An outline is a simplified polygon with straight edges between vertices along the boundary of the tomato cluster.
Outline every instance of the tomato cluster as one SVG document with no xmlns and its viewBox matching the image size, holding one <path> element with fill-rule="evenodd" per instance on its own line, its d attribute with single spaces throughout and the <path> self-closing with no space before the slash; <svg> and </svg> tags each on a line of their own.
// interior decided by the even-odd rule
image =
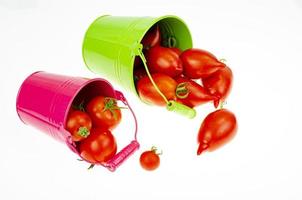
<svg viewBox="0 0 302 200">
<path fill-rule="evenodd" d="M 215 107 L 217 108 L 220 102 L 224 101 L 228 95 L 231 89 L 233 76 L 230 68 L 220 61 L 211 53 L 207 51 L 199 49 L 188 49 L 182 52 L 178 47 L 168 47 L 161 45 L 166 43 L 160 40 L 162 38 L 159 25 L 155 25 L 145 36 L 142 41 L 146 63 L 153 79 L 158 88 L 167 100 L 174 100 L 192 108 L 211 101 L 213 102 Z M 143 101 L 160 106 L 165 106 L 166 102 L 154 87 L 152 82 L 149 78 L 141 60 L 137 57 L 134 64 L 134 77 L 138 94 Z"/>
<path fill-rule="evenodd" d="M 155 24 L 147 33 L 142 40 L 143 48 L 143 52 L 146 59 L 146 64 L 153 80 L 152 80 L 150 79 L 143 63 L 138 57 L 135 58 L 134 69 L 134 78 L 138 94 L 143 101 L 152 104 L 160 106 L 165 106 L 167 100 L 173 100 L 183 104 L 192 108 L 208 102 L 213 102 L 215 108 L 223 104 L 230 92 L 232 86 L 233 76 L 232 70 L 221 60 L 217 59 L 217 57 L 208 51 L 194 48 L 188 49 L 183 51 L 176 47 L 163 45 L 168 43 L 161 40 L 164 38 L 160 30 L 160 25 Z M 198 139 L 199 145 L 197 153 L 199 155 L 206 150 L 212 151 L 226 143 L 235 135 L 237 128 L 237 123 L 235 115 L 230 110 L 222 109 L 222 105 L 221 108 L 209 114 L 202 123 L 198 135 Z M 159 157 L 151 150 L 143 153 L 140 160 L 141 164 L 144 169 L 150 170 L 156 168 L 159 164 Z M 166 100 L 161 96 L 157 89 L 165 96 Z M 154 87 L 153 81 L 156 84 L 157 88 Z M 152 164 L 153 160 L 155 164 Z"/>
<path fill-rule="evenodd" d="M 73 141 L 75 141 L 81 157 L 85 160 L 93 164 L 103 163 L 111 159 L 115 155 L 117 150 L 117 146 L 116 141 L 111 131 L 120 123 L 121 119 L 121 113 L 120 109 L 117 104 L 117 101 L 113 98 L 101 96 L 97 96 L 92 99 L 85 105 L 75 106 L 70 111 L 67 119 L 66 128 L 71 134 Z"/>
</svg>

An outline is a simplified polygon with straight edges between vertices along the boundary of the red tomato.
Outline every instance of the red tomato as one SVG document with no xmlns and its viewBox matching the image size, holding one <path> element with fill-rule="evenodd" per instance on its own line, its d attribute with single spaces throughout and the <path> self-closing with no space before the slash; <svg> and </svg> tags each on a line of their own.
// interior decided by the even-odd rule
<svg viewBox="0 0 302 200">
<path fill-rule="evenodd" d="M 135 69 L 134 70 L 133 74 L 134 76 L 134 81 L 136 82 L 145 77 L 146 75 L 147 77 L 147 75 L 146 71 L 144 67 L 139 68 Z"/>
<path fill-rule="evenodd" d="M 180 56 L 182 52 L 179 48 L 175 47 L 171 47 L 170 49 L 174 51 L 176 53 L 177 53 L 178 56 Z"/>
<path fill-rule="evenodd" d="M 212 54 L 211 53 L 204 50 L 198 49 L 188 49 L 182 53 L 180 57 L 183 64 L 184 70 L 184 75 L 192 79 L 203 78 L 204 78 L 210 75 L 220 69 L 225 67 L 225 64 L 217 60 L 217 58 Z"/>
<path fill-rule="evenodd" d="M 231 70 L 230 68 L 226 66 L 226 67 L 217 71 L 208 77 L 201 80 L 206 90 L 211 94 L 218 97 L 220 98 L 215 102 L 215 107 L 217 107 L 219 103 L 219 101 L 221 101 L 225 100 L 231 90 L 232 86 L 233 75 Z"/>
<path fill-rule="evenodd" d="M 156 153 L 156 148 L 152 147 L 153 148 L 149 151 L 146 151 L 141 154 L 140 159 L 140 163 L 143 169 L 150 171 L 154 170 L 159 167 L 160 163 L 160 159 L 159 154 Z"/>
<path fill-rule="evenodd" d="M 194 81 L 191 80 L 183 77 L 177 77 L 176 80 L 178 84 L 176 90 L 176 92 L 177 100 L 182 103 L 192 108 L 194 107 L 208 102 L 217 100 L 217 97 L 214 96 L 210 94 L 200 85 Z"/>
<path fill-rule="evenodd" d="M 237 123 L 235 115 L 231 112 L 225 109 L 221 109 L 213 112 L 206 116 L 200 127 L 198 137 L 199 145 L 197 153 L 197 155 L 200 155 L 204 150 L 212 151 L 220 147 L 232 139 L 235 135 L 237 131 Z"/>
<path fill-rule="evenodd" d="M 143 65 L 141 58 L 138 56 L 136 56 L 134 60 L 134 69 L 137 69 L 142 67 Z"/>
<path fill-rule="evenodd" d="M 86 138 L 90 134 L 90 130 L 92 126 L 92 122 L 89 116 L 89 115 L 84 112 L 72 109 L 69 114 L 67 120 L 66 124 L 66 128 L 71 134 L 73 142 L 74 141 L 80 141 Z"/>
<path fill-rule="evenodd" d="M 148 76 L 146 76 L 138 81 L 137 86 L 137 90 L 140 97 L 145 102 L 161 106 L 165 106 L 167 104 L 166 103 L 163 98 L 156 90 L 150 80 Z M 159 89 L 168 100 L 176 100 L 175 91 L 177 83 L 174 79 L 164 74 L 156 73 L 157 74 L 152 74 L 152 77 L 155 83 Z"/>
<path fill-rule="evenodd" d="M 93 126 L 111 130 L 117 126 L 120 123 L 121 119 L 121 113 L 120 109 L 117 105 L 117 101 L 113 98 L 101 96 L 98 96 L 94 98 L 87 104 L 86 109 L 87 112 L 90 116 L 92 120 L 93 124 Z"/>
<path fill-rule="evenodd" d="M 177 53 L 169 48 L 158 46 L 156 46 L 152 48 L 146 53 L 146 58 L 149 69 L 152 73 L 163 73 L 169 76 L 173 77 L 177 76 L 181 74 L 183 70 L 183 67 L 180 59 Z"/>
<path fill-rule="evenodd" d="M 154 25 L 156 26 L 151 27 L 142 40 L 143 48 L 148 50 L 149 49 L 160 44 L 161 40 L 161 35 L 160 30 L 158 25 Z"/>
<path fill-rule="evenodd" d="M 81 157 L 85 160 L 89 162 L 94 164 L 97 163 L 102 163 L 107 161 L 111 159 L 116 153 L 117 149 L 117 145 L 114 137 L 110 131 L 108 130 L 103 129 L 99 128 L 93 128 L 92 127 L 90 136 L 86 139 L 80 142 L 79 147 Z"/>
</svg>

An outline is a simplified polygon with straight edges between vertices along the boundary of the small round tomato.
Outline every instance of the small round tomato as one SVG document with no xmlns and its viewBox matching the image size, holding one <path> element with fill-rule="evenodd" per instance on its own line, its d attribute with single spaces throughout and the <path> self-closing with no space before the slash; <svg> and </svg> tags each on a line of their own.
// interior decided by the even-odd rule
<svg viewBox="0 0 302 200">
<path fill-rule="evenodd" d="M 85 160 L 89 162 L 94 164 L 99 163 L 103 163 L 109 160 L 116 154 L 117 148 L 116 140 L 115 139 L 111 132 L 108 130 L 103 129 L 99 128 L 93 128 L 92 127 L 90 136 L 86 139 L 80 142 L 79 146 L 80 156 Z"/>
<path fill-rule="evenodd" d="M 88 114 L 84 112 L 76 110 L 71 110 L 68 116 L 66 124 L 66 128 L 71 134 L 73 142 L 74 141 L 80 141 L 88 137 L 89 133 L 90 135 L 90 130 L 92 126 L 92 122 Z"/>
<path fill-rule="evenodd" d="M 219 61 L 218 60 L 214 55 L 207 51 L 199 49 L 189 49 L 185 51 L 180 55 L 180 56 L 184 69 L 184 75 L 191 79 L 204 78 L 210 75 L 220 69 L 225 67 L 225 64 Z"/>
<path fill-rule="evenodd" d="M 143 48 L 147 50 L 155 46 L 159 45 L 161 41 L 161 37 L 160 30 L 158 25 L 154 25 L 156 26 L 151 27 L 151 29 L 147 32 L 142 40 Z"/>
<path fill-rule="evenodd" d="M 143 169 L 150 171 L 154 170 L 158 168 L 160 164 L 160 158 L 158 153 L 156 151 L 158 150 L 154 147 L 152 147 L 151 150 L 143 152 L 140 157 L 140 165 L 141 165 Z"/>
<path fill-rule="evenodd" d="M 176 80 L 178 84 L 176 90 L 176 94 L 178 102 L 180 102 L 192 108 L 194 107 L 208 102 L 217 100 L 217 97 L 214 96 L 210 94 L 200 85 L 194 81 L 191 80 L 184 77 L 177 77 Z"/>
<path fill-rule="evenodd" d="M 141 99 L 147 103 L 149 103 L 161 106 L 165 106 L 166 104 L 165 100 L 163 98 L 157 91 L 154 87 L 150 80 L 148 76 L 146 76 L 138 81 L 137 86 L 137 90 L 139 95 Z M 177 85 L 177 82 L 172 78 L 164 74 L 156 73 L 157 74 L 152 74 L 152 77 L 155 83 L 163 95 L 169 100 L 176 100 L 175 90 Z"/>
<path fill-rule="evenodd" d="M 197 151 L 197 155 L 200 155 L 204 150 L 212 151 L 222 146 L 232 139 L 235 135 L 237 131 L 237 121 L 235 116 L 231 111 L 224 109 L 220 109 L 213 112 L 206 116 L 206 117 L 203 121 L 199 130 L 198 137 L 199 146 Z"/>
<path fill-rule="evenodd" d="M 111 130 L 113 129 L 120 123 L 121 119 L 121 111 L 117 104 L 116 99 L 110 97 L 98 96 L 89 101 L 89 102 L 86 107 L 87 112 L 91 118 L 93 123 L 93 126 Z"/>
<path fill-rule="evenodd" d="M 163 73 L 169 76 L 174 77 L 179 75 L 182 73 L 183 69 L 182 63 L 177 53 L 169 48 L 158 46 L 156 46 L 152 48 L 146 53 L 146 58 L 148 67 L 151 72 L 154 73 Z"/>
</svg>

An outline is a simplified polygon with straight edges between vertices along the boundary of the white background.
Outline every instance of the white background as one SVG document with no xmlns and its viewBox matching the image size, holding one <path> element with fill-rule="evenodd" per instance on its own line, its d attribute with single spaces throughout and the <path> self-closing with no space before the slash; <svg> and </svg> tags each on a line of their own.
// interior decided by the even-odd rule
<svg viewBox="0 0 302 200">
<path fill-rule="evenodd" d="M 302 16 L 302 0 L 240 1 L 197 1 L 189 0 L 183 1 L 155 0 L 151 1 L 133 0 L 121 1 L 109 0 L 80 1 L 7 0 L 0 0 L 0 103 L 1 107 L 0 120 L 0 199 L 101 199 L 233 199 L 302 199 L 302 164 L 301 99 Z M 103 14 L 137 16 L 159 16 L 167 14 L 174 14 L 184 19 L 190 28 L 194 41 L 194 46 L 209 50 L 220 58 L 225 58 L 234 73 L 234 86 L 226 107 L 236 113 L 239 125 L 238 134 L 232 142 L 217 151 L 196 156 L 197 145 L 196 140 L 198 129 L 203 118 L 214 109 L 210 104 L 198 108 L 198 116 L 192 121 L 168 112 L 161 108 L 144 105 L 132 94 L 125 92 L 136 112 L 139 119 L 139 138 L 142 148 L 113 174 L 100 166 L 87 172 L 87 164 L 76 160 L 76 156 L 66 147 L 33 128 L 25 125 L 18 119 L 15 109 L 15 98 L 21 82 L 32 72 L 39 70 L 77 76 L 98 77 L 85 69 L 81 54 L 82 39 L 86 29 L 95 18 Z M 163 150 L 160 168 L 153 172 L 144 171 L 139 165 L 138 159 L 141 152 L 151 147 L 154 144 Z M 119 141 L 119 147 L 132 138 L 133 126 L 132 117 L 124 110 L 123 122 L 114 132 Z"/>
</svg>

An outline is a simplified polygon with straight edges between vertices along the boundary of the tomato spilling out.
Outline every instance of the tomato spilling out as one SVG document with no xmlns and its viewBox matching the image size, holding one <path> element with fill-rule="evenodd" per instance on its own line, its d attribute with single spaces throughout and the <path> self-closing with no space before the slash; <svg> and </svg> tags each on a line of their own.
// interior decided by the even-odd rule
<svg viewBox="0 0 302 200">
<path fill-rule="evenodd" d="M 180 56 L 182 52 L 179 48 L 175 47 L 171 47 L 170 50 L 174 51 L 178 56 Z"/>
<path fill-rule="evenodd" d="M 88 114 L 84 112 L 77 110 L 71 110 L 68 116 L 66 124 L 66 129 L 71 133 L 73 142 L 74 141 L 80 141 L 88 137 L 89 136 L 92 125 L 92 122 Z"/>
<path fill-rule="evenodd" d="M 139 95 L 141 99 L 147 103 L 150 103 L 161 106 L 165 106 L 167 104 L 166 103 L 162 96 L 160 95 L 151 82 L 148 76 L 146 76 L 138 81 L 137 84 L 137 90 Z M 175 90 L 177 85 L 177 82 L 172 78 L 164 74 L 156 73 L 151 75 L 155 83 L 164 96 L 169 100 L 176 100 Z"/>
<path fill-rule="evenodd" d="M 218 97 L 219 97 L 219 100 L 215 102 L 215 107 L 217 107 L 219 103 L 219 101 L 224 101 L 230 92 L 232 87 L 233 77 L 233 76 L 232 72 L 230 68 L 226 66 L 226 67 L 217 71 L 208 77 L 201 80 L 205 88 L 209 93 Z"/>
<path fill-rule="evenodd" d="M 151 150 L 143 152 L 140 157 L 140 163 L 143 169 L 150 171 L 154 170 L 158 168 L 160 164 L 160 159 L 159 155 L 161 155 L 161 153 L 157 153 L 157 149 L 156 147 L 152 147 Z"/>
<path fill-rule="evenodd" d="M 143 48 L 147 50 L 151 48 L 160 44 L 161 39 L 161 35 L 160 30 L 158 25 L 153 26 L 148 32 L 147 32 L 142 40 Z"/>
<path fill-rule="evenodd" d="M 183 69 L 182 63 L 177 53 L 169 48 L 158 46 L 156 46 L 152 48 L 146 53 L 146 58 L 149 69 L 152 73 L 163 73 L 170 76 L 170 77 L 174 77 L 179 75 L 182 73 Z"/>
<path fill-rule="evenodd" d="M 181 54 L 180 57 L 183 64 L 184 71 L 184 75 L 192 79 L 204 78 L 207 77 L 218 70 L 224 68 L 225 64 L 219 61 L 218 60 L 214 55 L 207 51 L 199 49 L 188 49 Z"/>
<path fill-rule="evenodd" d="M 118 107 L 116 100 L 113 98 L 101 96 L 98 96 L 94 98 L 87 104 L 86 109 L 87 112 L 91 118 L 94 126 L 112 130 L 113 129 L 120 123 L 121 119 L 121 112 L 120 107 Z"/>
<path fill-rule="evenodd" d="M 210 101 L 216 101 L 217 99 L 218 98 L 210 94 L 200 85 L 194 81 L 191 80 L 183 77 L 178 77 L 176 80 L 178 84 L 176 90 L 176 92 L 177 100 L 182 103 L 192 108 L 199 105 L 206 103 Z"/>
<path fill-rule="evenodd" d="M 197 151 L 197 155 L 200 155 L 204 150 L 212 151 L 222 146 L 232 139 L 235 135 L 237 131 L 237 121 L 235 116 L 231 111 L 224 109 L 220 109 L 213 112 L 206 116 L 206 117 L 202 123 L 200 129 L 199 128 L 198 138 L 199 146 Z"/>
<path fill-rule="evenodd" d="M 107 161 L 111 159 L 116 153 L 117 149 L 117 145 L 114 137 L 110 131 L 108 130 L 103 129 L 99 128 L 92 128 L 89 137 L 81 142 L 79 146 L 80 154 L 82 158 L 89 162 L 94 164 L 98 163 L 102 163 Z"/>
</svg>

